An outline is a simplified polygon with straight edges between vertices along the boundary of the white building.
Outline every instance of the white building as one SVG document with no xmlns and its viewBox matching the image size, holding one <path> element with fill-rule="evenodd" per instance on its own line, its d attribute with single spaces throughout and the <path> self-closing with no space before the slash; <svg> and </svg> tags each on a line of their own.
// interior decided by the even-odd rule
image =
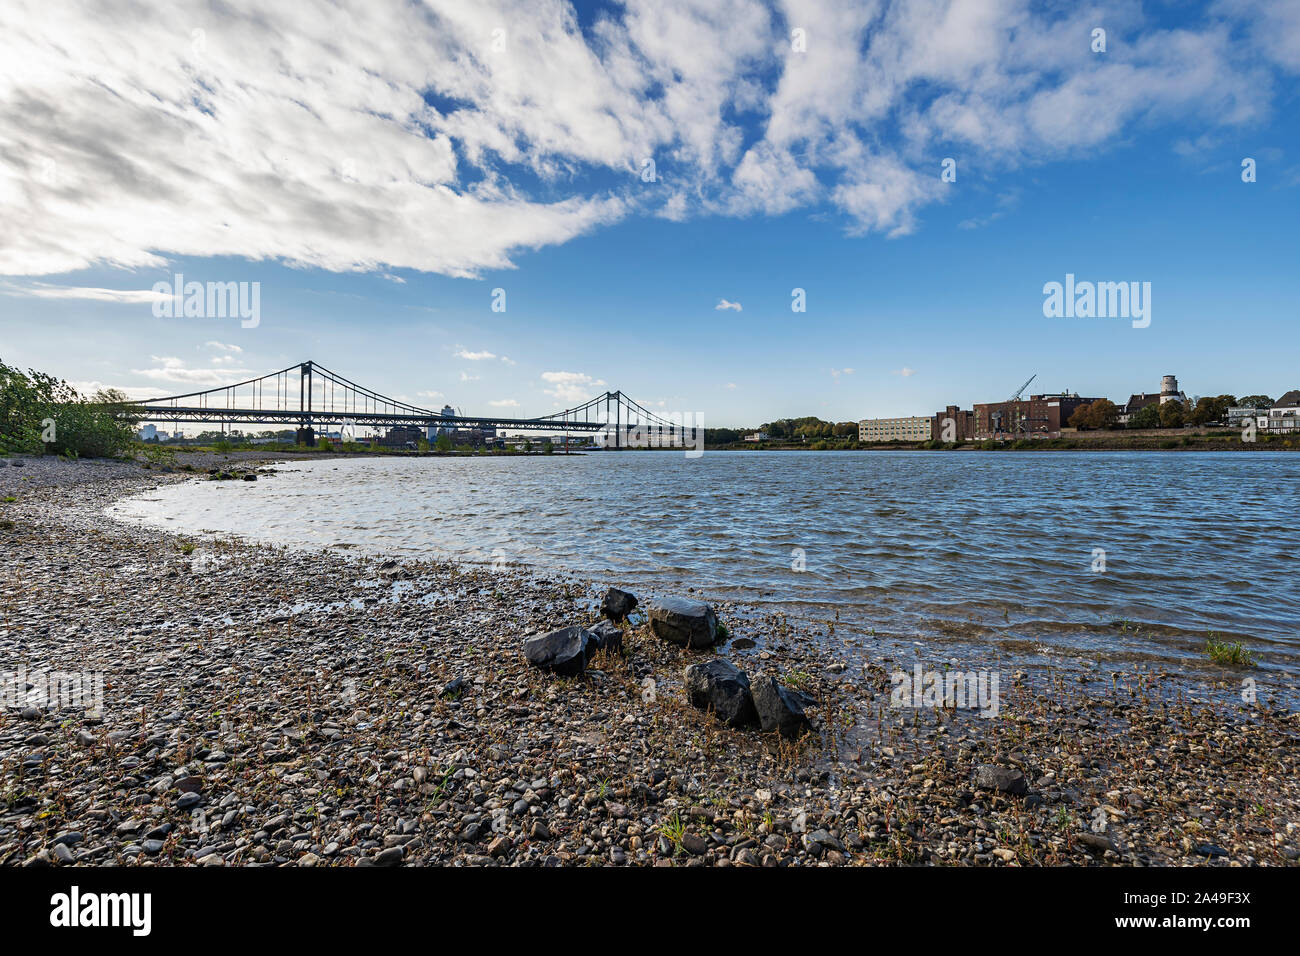
<svg viewBox="0 0 1300 956">
<path fill-rule="evenodd" d="M 1293 390 L 1286 393 L 1267 410 L 1267 431 L 1271 434 L 1286 434 L 1291 435 L 1300 434 L 1300 390 Z"/>
</svg>

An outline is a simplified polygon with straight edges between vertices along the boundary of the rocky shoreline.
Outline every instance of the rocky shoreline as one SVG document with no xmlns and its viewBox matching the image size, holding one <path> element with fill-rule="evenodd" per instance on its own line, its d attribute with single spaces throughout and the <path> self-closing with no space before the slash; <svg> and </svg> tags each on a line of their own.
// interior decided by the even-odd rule
<svg viewBox="0 0 1300 956">
<path fill-rule="evenodd" d="M 0 710 L 0 865 L 753 865 L 1294 865 L 1300 853 L 1300 726 L 1293 711 L 1173 699 L 1127 674 L 1101 685 L 1007 674 L 1000 715 L 991 721 L 957 708 L 892 709 L 890 673 L 880 660 L 846 659 L 821 634 L 723 604 L 713 605 L 725 639 L 705 649 L 665 640 L 639 611 L 621 625 L 620 640 L 584 644 L 582 673 L 563 677 L 528 663 L 524 642 L 561 629 L 597 627 L 604 588 L 576 578 L 437 562 L 397 562 L 179 537 L 111 522 L 102 511 L 118 497 L 189 477 L 117 462 L 28 459 L 0 469 L 0 677 L 12 692 Z M 765 695 L 789 694 L 811 722 L 794 734 L 755 726 L 738 700 L 736 671 Z M 91 676 L 103 709 L 49 705 L 40 688 L 54 674 Z M 255 455 L 186 459 L 199 470 L 258 473 Z"/>
</svg>

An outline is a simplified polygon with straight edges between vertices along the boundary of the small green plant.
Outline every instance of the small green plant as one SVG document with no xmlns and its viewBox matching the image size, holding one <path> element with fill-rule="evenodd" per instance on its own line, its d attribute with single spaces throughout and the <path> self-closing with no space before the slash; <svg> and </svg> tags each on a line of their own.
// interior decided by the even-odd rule
<svg viewBox="0 0 1300 956">
<path fill-rule="evenodd" d="M 799 670 L 787 672 L 782 675 L 785 683 L 797 690 L 804 690 L 811 682 L 811 675 L 805 671 Z"/>
<path fill-rule="evenodd" d="M 1239 642 L 1224 642 L 1218 640 L 1215 633 L 1211 632 L 1207 641 L 1206 652 L 1212 661 L 1221 665 L 1233 667 L 1247 667 L 1254 666 L 1253 655 Z"/>
<path fill-rule="evenodd" d="M 681 850 L 681 841 L 686 829 L 679 812 L 674 811 L 673 815 L 662 823 L 659 828 L 659 832 L 674 845 L 676 852 Z"/>
</svg>

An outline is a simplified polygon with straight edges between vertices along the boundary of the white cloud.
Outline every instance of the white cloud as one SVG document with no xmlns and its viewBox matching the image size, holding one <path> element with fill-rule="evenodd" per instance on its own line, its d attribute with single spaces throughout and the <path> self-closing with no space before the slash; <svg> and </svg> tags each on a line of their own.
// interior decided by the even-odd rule
<svg viewBox="0 0 1300 956">
<path fill-rule="evenodd" d="M 856 369 L 850 368 L 836 369 L 832 368 L 830 372 L 833 378 L 837 379 L 842 375 L 853 375 Z"/>
<path fill-rule="evenodd" d="M 729 310 L 739 312 L 743 309 L 741 303 L 729 301 L 723 297 L 715 307 L 715 310 Z"/>
<path fill-rule="evenodd" d="M 204 343 L 204 347 L 217 351 L 238 354 L 242 353 L 243 349 L 237 345 L 224 343 L 213 340 Z"/>
<path fill-rule="evenodd" d="M 132 369 L 130 373 L 150 380 L 180 383 L 198 388 L 233 384 L 248 379 L 256 374 L 248 369 L 230 368 L 190 368 L 181 358 L 165 356 L 150 356 L 151 361 L 155 363 L 155 367 L 143 369 Z"/>
<path fill-rule="evenodd" d="M 518 364 L 508 356 L 498 355 L 488 350 L 472 351 L 462 348 L 458 348 L 454 354 L 457 358 L 470 361 L 478 361 L 499 360 L 505 364 L 510 365 Z"/>
<path fill-rule="evenodd" d="M 564 371 L 542 373 L 541 378 L 554 387 L 542 391 L 559 401 L 569 405 L 582 403 L 592 397 L 596 389 L 602 388 L 606 385 L 605 381 L 593 378 L 587 374 Z"/>
<path fill-rule="evenodd" d="M 460 382 L 470 382 L 479 380 L 481 376 L 471 375 L 463 371 L 460 373 Z"/>
<path fill-rule="evenodd" d="M 915 374 L 915 370 L 909 367 L 904 367 L 894 371 L 893 374 L 903 377 L 910 377 Z"/>
<path fill-rule="evenodd" d="M 770 215 L 831 206 L 851 231 L 904 235 L 920 227 L 920 210 L 951 195 L 940 185 L 936 157 L 952 154 L 990 174 L 1096 150 L 1124 140 L 1135 127 L 1176 123 L 1188 142 L 1266 118 L 1300 67 L 1300 6 L 1267 0 L 1218 0 L 1209 11 L 1187 11 L 1183 27 L 1163 30 L 1136 5 L 1065 6 L 1020 0 L 949 0 L 848 4 L 819 0 L 678 0 L 619 6 L 584 24 L 564 0 L 435 0 L 414 4 L 178 0 L 163 6 L 104 0 L 91 13 L 71 0 L 11 0 L 0 7 L 0 275 L 48 275 L 87 267 L 162 268 L 170 256 L 223 256 L 371 272 L 396 282 L 401 267 L 464 277 L 511 266 L 518 252 L 563 242 L 629 216 Z M 137 303 L 153 301 L 137 290 L 84 289 L 78 297 Z M 644 158 L 656 158 L 665 188 L 644 189 L 637 175 Z M 1104 57 L 1090 53 L 1087 40 L 1096 22 L 1106 22 L 1112 41 Z M 788 33 L 795 24 L 808 31 L 807 53 L 791 53 Z M 492 50 L 492 30 L 505 25 L 505 49 Z"/>
<path fill-rule="evenodd" d="M 491 400 L 488 404 L 493 407 L 501 407 L 516 408 L 520 407 L 520 403 L 518 401 L 511 399 L 504 399 L 500 400 Z"/>
<path fill-rule="evenodd" d="M 92 287 L 80 287 L 62 286 L 36 282 L 24 283 L 0 282 L 0 290 L 6 294 L 25 297 L 55 299 L 76 299 L 103 302 L 131 304 L 149 304 L 170 299 L 171 293 L 155 292 L 151 290 L 122 290 Z"/>
<path fill-rule="evenodd" d="M 417 397 L 428 400 L 440 400 L 444 398 L 444 394 L 439 391 L 421 391 L 417 393 Z"/>
<path fill-rule="evenodd" d="M 92 396 L 97 392 L 111 388 L 119 390 L 127 394 L 129 398 L 143 400 L 166 397 L 173 394 L 174 390 L 151 387 L 110 385 L 97 380 L 90 381 L 78 380 L 67 383 L 83 396 Z"/>
</svg>

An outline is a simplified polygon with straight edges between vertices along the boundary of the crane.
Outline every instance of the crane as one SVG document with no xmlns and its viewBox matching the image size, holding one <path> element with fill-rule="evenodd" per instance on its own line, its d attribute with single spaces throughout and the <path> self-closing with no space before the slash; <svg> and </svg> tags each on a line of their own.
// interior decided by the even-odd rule
<svg viewBox="0 0 1300 956">
<path fill-rule="evenodd" d="M 1008 401 L 1013 402 L 1019 401 L 1023 392 L 1036 378 L 1036 372 L 1016 391 Z"/>
</svg>

